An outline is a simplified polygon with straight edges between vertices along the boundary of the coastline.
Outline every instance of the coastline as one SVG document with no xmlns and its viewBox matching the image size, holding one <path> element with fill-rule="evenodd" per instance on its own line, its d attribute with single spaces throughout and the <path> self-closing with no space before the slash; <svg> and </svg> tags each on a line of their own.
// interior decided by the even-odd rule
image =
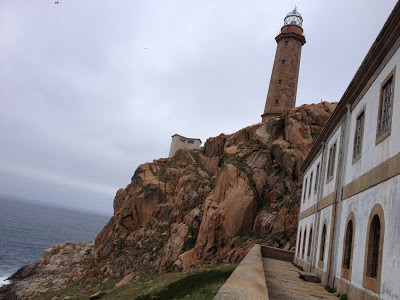
<svg viewBox="0 0 400 300">
<path fill-rule="evenodd" d="M 7 280 L 6 279 L 10 276 L 11 276 L 11 274 L 9 275 L 4 276 L 0 276 L 0 288 L 11 283 L 11 281 Z"/>
</svg>

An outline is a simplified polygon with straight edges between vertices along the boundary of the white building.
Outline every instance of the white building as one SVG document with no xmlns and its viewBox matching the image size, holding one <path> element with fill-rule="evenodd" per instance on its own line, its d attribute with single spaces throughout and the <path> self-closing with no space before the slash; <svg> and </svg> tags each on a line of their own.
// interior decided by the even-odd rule
<svg viewBox="0 0 400 300">
<path fill-rule="evenodd" d="M 333 286 L 342 294 L 347 294 L 349 299 L 400 299 L 400 52 L 400 2 L 398 2 L 361 65 L 303 164 L 301 168 L 304 176 L 298 227 L 295 257 L 295 263 L 302 266 L 305 270 L 315 272 L 320 278 L 323 284 Z"/>
<path fill-rule="evenodd" d="M 192 138 L 187 138 L 183 136 L 176 134 L 175 133 L 172 137 L 171 145 L 169 154 L 169 158 L 173 157 L 175 155 L 176 151 L 183 148 L 192 149 L 200 148 L 202 143 L 200 139 Z"/>
</svg>

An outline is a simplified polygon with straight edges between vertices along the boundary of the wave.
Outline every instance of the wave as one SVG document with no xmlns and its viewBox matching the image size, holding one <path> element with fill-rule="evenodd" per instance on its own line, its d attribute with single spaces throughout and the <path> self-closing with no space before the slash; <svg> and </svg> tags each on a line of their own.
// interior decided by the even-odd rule
<svg viewBox="0 0 400 300">
<path fill-rule="evenodd" d="M 3 277 L 0 277 L 0 287 L 7 284 L 11 283 L 11 282 L 5 279 L 9 277 L 7 276 Z"/>
</svg>

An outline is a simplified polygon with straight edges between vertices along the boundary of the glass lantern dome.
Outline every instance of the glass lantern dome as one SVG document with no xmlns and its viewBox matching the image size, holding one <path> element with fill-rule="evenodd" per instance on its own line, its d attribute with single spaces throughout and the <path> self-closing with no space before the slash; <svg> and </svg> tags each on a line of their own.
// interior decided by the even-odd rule
<svg viewBox="0 0 400 300">
<path fill-rule="evenodd" d="M 297 7 L 294 7 L 293 11 L 287 14 L 284 20 L 284 25 L 296 25 L 302 27 L 303 18 L 302 18 L 301 14 L 297 11 Z"/>
</svg>

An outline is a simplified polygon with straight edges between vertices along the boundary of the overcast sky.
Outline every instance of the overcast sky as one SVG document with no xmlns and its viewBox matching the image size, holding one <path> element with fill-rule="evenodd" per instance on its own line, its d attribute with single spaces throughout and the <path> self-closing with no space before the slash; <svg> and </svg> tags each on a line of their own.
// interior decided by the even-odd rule
<svg viewBox="0 0 400 300">
<path fill-rule="evenodd" d="M 298 88 L 297 105 L 314 102 L 339 100 L 396 3 L 392 0 L 321 1 L 213 0 L 194 1 L 190 0 L 118 0 L 58 0 L 59 4 L 42 0 L 0 0 L 0 194 L 8 195 L 103 212 L 111 214 L 114 195 L 118 188 L 126 186 L 138 165 L 168 155 L 171 137 L 175 133 L 204 140 L 222 133 L 232 133 L 246 126 L 260 122 L 263 111 L 276 48 L 275 37 L 283 24 L 284 17 L 296 4 L 304 19 L 303 26 L 307 42 L 303 47 Z"/>
</svg>

